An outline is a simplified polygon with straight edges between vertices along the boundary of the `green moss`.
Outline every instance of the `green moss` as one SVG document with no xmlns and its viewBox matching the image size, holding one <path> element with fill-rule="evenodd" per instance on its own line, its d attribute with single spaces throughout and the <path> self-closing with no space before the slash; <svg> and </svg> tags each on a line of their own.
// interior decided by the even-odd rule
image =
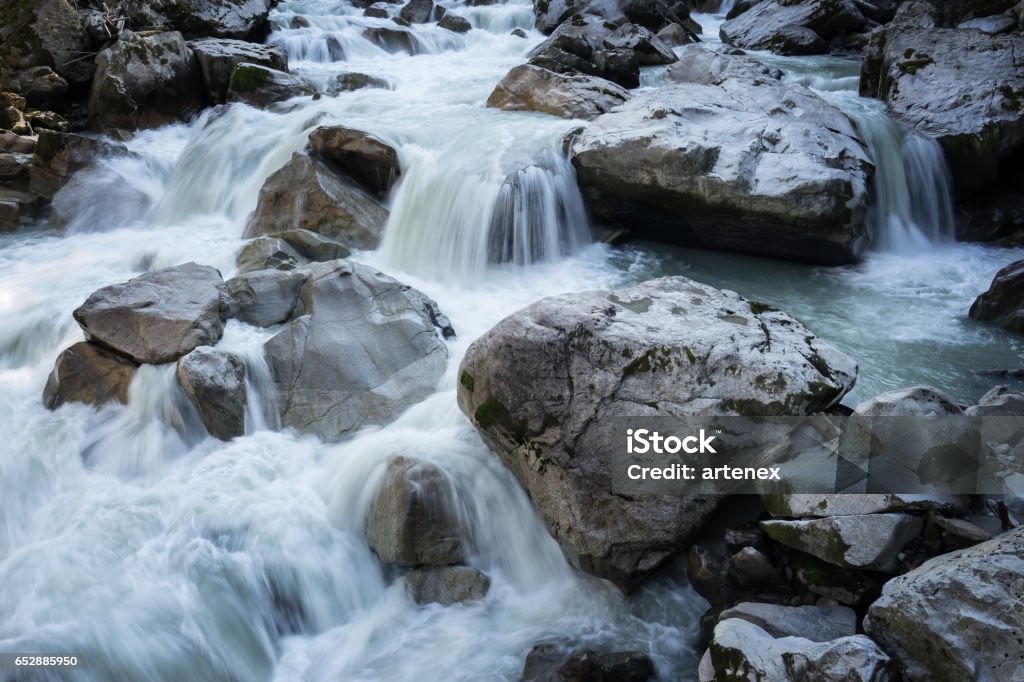
<svg viewBox="0 0 1024 682">
<path fill-rule="evenodd" d="M 251 92 L 256 90 L 268 80 L 269 74 L 265 68 L 239 64 L 231 73 L 229 84 L 229 89 L 236 92 Z"/>
<path fill-rule="evenodd" d="M 463 371 L 461 375 L 459 380 L 462 385 L 471 392 L 473 392 L 475 388 L 475 381 L 473 377 L 467 371 Z"/>
<path fill-rule="evenodd" d="M 898 63 L 897 67 L 903 74 L 914 75 L 918 71 L 929 65 L 934 64 L 934 60 L 929 55 L 919 52 L 915 52 L 913 49 L 909 49 L 904 53 L 905 61 Z"/>
<path fill-rule="evenodd" d="M 1019 90 L 1015 90 L 1008 85 L 1004 85 L 997 89 L 1005 97 L 1001 103 L 1002 108 L 1009 111 L 1018 112 L 1022 111 L 1022 100 L 1024 100 L 1024 89 Z"/>
<path fill-rule="evenodd" d="M 748 301 L 749 308 L 753 314 L 758 315 L 767 312 L 777 312 L 778 308 L 759 301 Z"/>
</svg>

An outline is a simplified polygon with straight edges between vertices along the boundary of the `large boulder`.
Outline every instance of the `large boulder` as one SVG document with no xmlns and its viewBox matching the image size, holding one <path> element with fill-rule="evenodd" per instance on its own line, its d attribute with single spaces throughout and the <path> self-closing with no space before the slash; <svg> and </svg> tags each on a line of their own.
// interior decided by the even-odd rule
<svg viewBox="0 0 1024 682">
<path fill-rule="evenodd" d="M 873 33 L 862 65 L 861 94 L 883 99 L 894 118 L 939 141 L 948 159 L 957 192 L 964 195 L 972 193 L 993 182 L 1000 173 L 1000 163 L 1019 164 L 1024 152 L 1024 72 L 1021 68 L 1019 55 L 1024 53 L 1024 35 L 989 35 L 977 29 L 935 28 L 897 18 L 889 27 Z"/>
<path fill-rule="evenodd" d="M 108 286 L 94 292 L 73 314 L 89 340 L 126 356 L 138 363 L 161 364 L 173 361 L 202 345 L 214 345 L 221 337 L 228 308 L 227 295 L 220 274 L 213 267 L 187 264 L 147 273 L 124 283 Z"/>
<path fill-rule="evenodd" d="M 96 58 L 96 71 L 88 101 L 89 121 L 94 130 L 104 132 L 115 129 L 151 128 L 178 121 L 186 120 L 203 107 L 206 100 L 196 56 L 179 32 L 138 33 L 125 30 L 113 45 L 102 50 Z"/>
<path fill-rule="evenodd" d="M 265 108 L 277 103 L 297 97 L 313 96 L 317 93 L 315 87 L 303 78 L 263 65 L 244 62 L 236 65 L 231 72 L 226 97 L 227 102 L 241 102 L 259 108 Z"/>
<path fill-rule="evenodd" d="M 358 130 L 341 126 L 324 126 L 316 129 L 309 137 L 309 148 L 344 171 L 348 176 L 372 192 L 382 195 L 388 191 L 400 174 L 400 165 L 397 151 L 371 134 Z"/>
<path fill-rule="evenodd" d="M 290 161 L 268 178 L 260 191 L 257 207 L 247 226 L 246 236 L 251 237 L 272 234 L 291 228 L 298 228 L 316 232 L 354 249 L 373 249 L 379 244 L 388 215 L 387 211 L 375 197 L 346 177 L 319 155 L 303 151 L 294 153 Z"/>
<path fill-rule="evenodd" d="M 527 64 L 514 67 L 495 88 L 487 100 L 487 106 L 508 111 L 530 111 L 544 113 L 565 118 L 592 119 L 629 99 L 630 93 L 614 83 L 601 78 L 584 75 L 563 75 L 538 66 Z"/>
<path fill-rule="evenodd" d="M 866 222 L 867 192 L 873 169 L 859 132 L 845 114 L 805 87 L 780 81 L 745 57 L 726 56 L 689 45 L 678 63 L 670 68 L 669 78 L 679 83 L 639 94 L 613 111 L 597 118 L 572 144 L 573 162 L 593 213 L 606 222 L 634 231 L 638 236 L 677 243 L 822 264 L 843 264 L 856 260 L 867 245 Z"/>
<path fill-rule="evenodd" d="M 366 530 L 369 546 L 384 563 L 410 565 L 445 566 L 462 562 L 464 553 L 461 538 L 451 512 L 451 485 L 443 472 L 434 465 L 398 456 L 389 462 L 382 483 L 373 500 L 368 514 Z"/>
<path fill-rule="evenodd" d="M 606 79 L 626 88 L 633 88 L 639 86 L 639 54 L 634 50 L 607 42 L 616 29 L 616 25 L 592 14 L 574 17 L 557 28 L 550 37 L 529 52 L 529 64 L 567 75 L 583 74 Z M 629 44 L 629 35 L 621 35 L 618 40 L 623 44 Z"/>
<path fill-rule="evenodd" d="M 910 680 L 942 680 L 952 682 L 979 680 L 1016 680 L 1024 678 L 1024 659 L 1021 641 L 1024 631 L 1024 528 L 1018 528 L 988 542 L 931 559 L 916 569 L 885 584 L 880 598 L 871 605 L 864 623 L 865 631 L 902 664 Z"/>
<path fill-rule="evenodd" d="M 265 38 L 269 30 L 267 17 L 276 0 L 144 0 L 128 4 L 129 14 L 135 25 L 151 26 L 162 25 L 173 28 L 190 37 L 213 37 L 258 40 Z"/>
<path fill-rule="evenodd" d="M 116 154 L 126 154 L 127 150 L 122 146 L 95 138 L 76 134 L 50 131 L 40 131 L 35 147 L 30 172 L 30 192 L 46 199 L 52 199 L 74 174 L 83 169 L 92 167 L 97 159 Z"/>
<path fill-rule="evenodd" d="M 713 682 L 717 680 L 760 680 L 776 682 L 896 682 L 900 679 L 897 667 L 890 657 L 865 635 L 853 635 L 826 642 L 816 642 L 799 637 L 774 638 L 758 626 L 740 619 L 729 619 L 721 622 L 715 627 L 714 636 L 700 665 L 699 678 L 701 682 Z"/>
<path fill-rule="evenodd" d="M 854 0 L 766 0 L 755 5 L 747 11 L 723 23 L 720 30 L 723 41 L 740 48 L 759 50 L 774 50 L 784 54 L 802 54 L 826 52 L 829 48 L 827 42 L 864 28 L 867 22 Z M 809 34 L 818 37 L 816 42 Z"/>
<path fill-rule="evenodd" d="M 198 412 L 203 423 L 210 435 L 222 440 L 229 440 L 245 433 L 245 413 L 247 401 L 246 370 L 244 362 L 237 355 L 206 346 L 197 348 L 178 360 L 176 374 L 179 384 Z"/>
<path fill-rule="evenodd" d="M 994 324 L 1018 334 L 1024 333 L 1024 260 L 1014 262 L 1000 270 L 995 276 L 989 289 L 978 296 L 969 311 L 969 316 L 973 319 Z"/>
<path fill-rule="evenodd" d="M 288 72 L 288 57 L 284 49 L 278 46 L 257 44 L 231 39 L 206 38 L 188 42 L 195 53 L 210 102 L 225 102 L 232 73 L 236 66 L 243 63 L 253 64 L 284 72 Z"/>
<path fill-rule="evenodd" d="M 363 425 L 388 423 L 407 407 L 433 394 L 447 364 L 447 348 L 436 330 L 441 321 L 434 303 L 425 295 L 368 266 L 346 261 L 309 265 L 309 277 L 300 294 L 301 314 L 265 344 L 265 353 L 277 391 L 282 424 L 332 441 Z"/>
<path fill-rule="evenodd" d="M 129 387 L 138 365 L 127 358 L 88 342 L 79 342 L 61 352 L 43 390 L 43 403 L 50 410 L 70 402 L 79 402 L 97 406 L 113 401 L 127 404 Z"/>
<path fill-rule="evenodd" d="M 542 300 L 508 317 L 470 346 L 460 368 L 459 404 L 486 441 L 530 493 L 548 527 L 570 560 L 582 569 L 625 586 L 681 549 L 716 506 L 718 500 L 705 496 L 644 495 L 630 498 L 611 494 L 611 461 L 623 434 L 616 432 L 615 417 L 702 415 L 799 415 L 825 409 L 839 401 L 855 382 L 856 364 L 784 313 L 684 278 L 663 278 L 627 289 L 567 294 Z"/>
<path fill-rule="evenodd" d="M 92 61 L 80 57 L 90 49 L 88 37 L 80 22 L 75 5 L 67 0 L 7 0 L 0 4 L 0 71 L 17 71 L 42 66 L 50 67 L 68 81 L 78 84 L 86 84 L 92 75 Z"/>
</svg>

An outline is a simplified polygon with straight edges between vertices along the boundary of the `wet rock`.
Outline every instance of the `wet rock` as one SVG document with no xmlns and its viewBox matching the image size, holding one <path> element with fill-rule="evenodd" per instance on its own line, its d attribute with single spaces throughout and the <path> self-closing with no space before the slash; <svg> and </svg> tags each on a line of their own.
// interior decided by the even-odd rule
<svg viewBox="0 0 1024 682">
<path fill-rule="evenodd" d="M 785 51 L 784 54 L 811 54 L 812 48 L 822 52 L 827 51 L 827 42 L 844 35 L 862 30 L 867 22 L 853 0 L 766 0 L 752 7 L 747 11 L 723 23 L 720 30 L 723 41 L 740 48 L 756 50 L 770 50 L 779 46 L 787 50 L 795 48 L 804 51 Z"/>
<path fill-rule="evenodd" d="M 744 602 L 723 611 L 719 616 L 719 622 L 736 618 L 752 623 L 773 637 L 801 637 L 816 642 L 826 642 L 856 634 L 857 618 L 855 611 L 847 606 L 789 606 L 749 602 Z"/>
<path fill-rule="evenodd" d="M 800 637 L 774 638 L 758 626 L 741 619 L 729 619 L 719 623 L 715 629 L 714 637 L 702 662 L 699 677 L 702 682 L 728 679 L 751 680 L 770 680 L 774 682 L 802 682 L 812 680 L 823 682 L 896 682 L 900 679 L 896 664 L 870 639 L 862 635 L 853 635 L 826 642 L 816 642 Z"/>
<path fill-rule="evenodd" d="M 376 198 L 342 175 L 319 156 L 305 152 L 296 152 L 288 163 L 269 177 L 261 189 L 256 210 L 248 223 L 245 236 L 254 237 L 296 228 L 310 230 L 335 240 L 350 248 L 371 250 L 379 244 L 388 213 Z"/>
<path fill-rule="evenodd" d="M 10 231 L 18 228 L 23 218 L 27 218 L 32 215 L 38 203 L 38 197 L 32 194 L 0 187 L 0 231 Z"/>
<path fill-rule="evenodd" d="M 96 159 L 117 154 L 127 153 L 123 147 L 98 139 L 81 135 L 51 131 L 40 131 L 35 147 L 30 174 L 30 192 L 46 199 L 50 199 L 80 170 L 91 167 Z"/>
<path fill-rule="evenodd" d="M 334 94 L 368 88 L 391 89 L 391 85 L 387 80 L 361 73 L 353 72 L 347 73 L 339 74 L 328 89 L 328 94 Z"/>
<path fill-rule="evenodd" d="M 613 111 L 597 118 L 572 144 L 573 161 L 591 210 L 602 220 L 649 239 L 821 264 L 841 264 L 856 260 L 866 246 L 867 187 L 874 172 L 856 127 L 843 113 L 806 88 L 777 80 L 748 58 L 724 55 L 693 46 L 684 48 L 679 63 L 670 68 L 670 79 L 680 83 L 637 95 Z"/>
<path fill-rule="evenodd" d="M 270 236 L 261 236 L 249 241 L 236 258 L 236 263 L 240 274 L 270 269 L 277 270 L 291 270 L 308 261 L 283 239 Z"/>
<path fill-rule="evenodd" d="M 363 11 L 363 16 L 374 18 L 388 18 L 390 15 L 388 2 L 375 2 Z"/>
<path fill-rule="evenodd" d="M 606 79 L 626 88 L 633 88 L 639 86 L 639 62 L 637 53 L 633 50 L 615 48 L 605 42 L 615 29 L 615 25 L 597 16 L 588 14 L 574 17 L 557 28 L 549 38 L 530 52 L 529 64 L 567 75 L 583 74 Z"/>
<path fill-rule="evenodd" d="M 656 0 L 624 0 L 612 3 L 594 3 L 583 0 L 534 0 L 535 27 L 547 35 L 574 16 L 585 12 L 598 15 L 603 19 L 621 23 L 623 19 L 654 31 L 660 29 L 669 21 L 681 23 L 694 33 L 701 34 L 701 27 L 689 15 L 690 10 L 687 3 L 677 0 L 662 1 Z"/>
<path fill-rule="evenodd" d="M 746 547 L 733 554 L 729 559 L 729 572 L 738 584 L 748 589 L 754 589 L 785 584 L 786 580 L 767 557 L 757 549 L 752 547 Z"/>
<path fill-rule="evenodd" d="M 657 32 L 656 36 L 665 44 L 670 47 L 674 47 L 688 44 L 693 42 L 689 34 L 684 27 L 676 23 L 671 23 L 666 26 Z"/>
<path fill-rule="evenodd" d="M 238 40 L 207 38 L 191 41 L 189 45 L 196 55 L 208 96 L 211 102 L 225 102 L 232 73 L 236 66 L 243 63 L 252 64 L 283 72 L 288 72 L 288 62 L 287 53 L 278 46 L 256 44 Z"/>
<path fill-rule="evenodd" d="M 931 559 L 916 569 L 885 583 L 881 597 L 869 608 L 864 630 L 900 662 L 911 680 L 941 679 L 952 682 L 982 679 L 1004 680 L 1019 679 L 1024 675 L 1024 656 L 1020 640 L 1024 631 L 1024 611 L 1021 600 L 1024 593 L 1024 528 L 1018 528 L 983 544 Z"/>
<path fill-rule="evenodd" d="M 245 433 L 245 412 L 247 401 L 247 391 L 245 381 L 245 364 L 237 355 L 206 346 L 197 348 L 178 360 L 176 374 L 179 384 L 198 412 L 206 429 L 212 436 L 221 440 L 229 440 Z"/>
<path fill-rule="evenodd" d="M 366 424 L 386 424 L 408 407 L 434 392 L 447 364 L 447 348 L 438 336 L 426 296 L 371 268 L 345 260 L 309 266 L 309 277 L 300 294 L 301 314 L 265 344 L 265 353 L 277 391 L 282 423 L 305 433 L 314 433 L 326 440 L 334 440 Z"/>
<path fill-rule="evenodd" d="M 920 536 L 924 523 L 920 517 L 899 513 L 886 513 L 851 516 L 838 516 L 819 519 L 761 521 L 760 526 L 772 539 L 840 567 L 895 573 L 900 569 L 898 556 L 906 545 Z"/>
<path fill-rule="evenodd" d="M 369 133 L 341 126 L 331 126 L 316 129 L 309 137 L 309 148 L 344 171 L 346 175 L 374 193 L 383 194 L 389 190 L 400 174 L 400 164 L 396 150 Z"/>
<path fill-rule="evenodd" d="M 713 606 L 719 606 L 739 600 L 743 593 L 743 589 L 732 580 L 729 573 L 727 561 L 722 557 L 718 556 L 704 547 L 696 545 L 691 548 L 687 563 L 687 578 L 694 590 Z"/>
<path fill-rule="evenodd" d="M 511 31 L 509 34 L 520 38 L 527 38 L 526 32 L 521 29 L 517 28 Z"/>
<path fill-rule="evenodd" d="M 553 535 L 572 562 L 584 570 L 623 585 L 678 551 L 718 503 L 707 497 L 645 495 L 631 499 L 611 494 L 611 464 L 616 416 L 765 414 L 806 414 L 835 404 L 854 384 L 856 364 L 782 312 L 753 305 L 735 293 L 721 291 L 681 277 L 669 277 L 626 289 L 560 295 L 539 301 L 506 318 L 470 346 L 460 367 L 459 403 L 483 437 L 528 490 Z"/>
<path fill-rule="evenodd" d="M 67 81 L 48 66 L 37 66 L 21 72 L 18 76 L 19 93 L 26 98 L 27 106 L 38 109 L 51 109 L 62 110 L 66 109 L 69 86 Z"/>
<path fill-rule="evenodd" d="M 402 52 L 413 55 L 418 53 L 417 43 L 413 40 L 411 32 L 407 30 L 382 27 L 371 27 L 363 30 L 362 36 L 385 51 L 393 53 Z"/>
<path fill-rule="evenodd" d="M 44 388 L 43 395 L 44 405 L 51 410 L 70 402 L 79 402 L 97 406 L 110 402 L 127 403 L 129 387 L 138 365 L 127 358 L 88 342 L 79 342 L 61 352 Z"/>
<path fill-rule="evenodd" d="M 88 37 L 82 27 L 74 4 L 66 0 L 8 0 L 0 6 L 0 66 L 16 71 L 42 66 L 50 67 L 68 81 L 77 84 L 86 84 L 92 76 L 92 61 L 80 59 L 81 55 L 89 51 Z"/>
<path fill-rule="evenodd" d="M 49 111 L 29 111 L 26 115 L 26 119 L 34 131 L 38 133 L 43 130 L 48 130 L 58 132 L 66 132 L 70 130 L 70 126 L 69 122 L 57 113 Z"/>
<path fill-rule="evenodd" d="M 124 31 L 113 45 L 101 51 L 96 59 L 96 73 L 89 96 L 88 107 L 90 126 L 101 132 L 119 129 L 153 128 L 169 123 L 186 120 L 203 107 L 206 102 L 201 77 L 195 55 L 178 32 L 140 33 Z"/>
<path fill-rule="evenodd" d="M 9 131 L 0 131 L 0 152 L 4 153 L 19 154 L 34 154 L 36 143 L 36 137 L 18 135 Z"/>
<path fill-rule="evenodd" d="M 308 277 L 303 271 L 267 269 L 242 274 L 226 282 L 227 291 L 232 296 L 231 316 L 252 325 L 266 327 L 285 322 L 291 318 L 297 304 L 299 292 Z"/>
<path fill-rule="evenodd" d="M 643 27 L 632 24 L 624 24 L 610 33 L 603 41 L 608 48 L 632 51 L 636 54 L 639 65 L 653 65 L 670 64 L 676 62 L 677 58 L 669 46 L 649 30 Z"/>
<path fill-rule="evenodd" d="M 1017 417 L 1024 416 L 1024 394 L 1012 391 L 1007 386 L 997 386 L 985 394 L 979 401 L 977 405 L 971 406 L 964 413 L 972 417 Z"/>
<path fill-rule="evenodd" d="M 608 80 L 584 75 L 564 75 L 530 64 L 515 66 L 496 87 L 487 100 L 487 106 L 508 111 L 533 111 L 566 118 L 592 119 L 629 99 L 629 92 Z"/>
<path fill-rule="evenodd" d="M 19 135 L 28 135 L 32 132 L 25 118 L 26 101 L 24 97 L 12 92 L 0 92 L 0 129 L 12 132 Z"/>
<path fill-rule="evenodd" d="M 400 17 L 411 23 L 426 23 L 432 20 L 435 11 L 435 7 L 432 0 L 410 0 L 399 12 Z"/>
<path fill-rule="evenodd" d="M 857 607 L 865 606 L 878 596 L 881 586 L 881 580 L 873 573 L 859 570 L 845 569 L 817 559 L 810 555 L 794 552 L 789 555 L 789 562 L 798 583 L 810 592 L 846 605 Z"/>
<path fill-rule="evenodd" d="M 271 234 L 272 237 L 281 239 L 285 242 L 301 256 L 311 262 L 322 262 L 347 258 L 350 254 L 350 249 L 339 242 L 329 239 L 320 234 L 305 229 L 294 229 Z"/>
<path fill-rule="evenodd" d="M 1024 77 L 1016 56 L 1024 52 L 1024 36 L 1018 34 L 991 36 L 980 31 L 926 27 L 896 20 L 891 25 L 872 34 L 862 67 L 861 94 L 883 99 L 894 118 L 939 141 L 945 152 L 958 194 L 969 195 L 991 184 L 1000 174 L 1000 162 L 1014 163 L 1011 159 L 1024 151 Z"/>
<path fill-rule="evenodd" d="M 275 0 L 144 0 L 129 4 L 129 15 L 134 25 L 147 26 L 169 26 L 190 37 L 207 37 L 230 38 L 260 41 L 270 32 L 267 18 Z"/>
<path fill-rule="evenodd" d="M 0 153 L 0 185 L 6 188 L 23 191 L 28 189 L 30 172 L 33 156 L 29 154 Z"/>
<path fill-rule="evenodd" d="M 383 481 L 370 507 L 366 530 L 369 546 L 384 563 L 410 565 L 445 566 L 463 561 L 462 542 L 450 511 L 451 487 L 444 473 L 434 465 L 398 456 L 389 462 Z"/>
<path fill-rule="evenodd" d="M 995 276 L 989 290 L 979 295 L 970 308 L 969 315 L 972 319 L 993 324 L 1018 334 L 1024 333 L 1024 261 L 1017 261 L 1001 269 Z"/>
<path fill-rule="evenodd" d="M 89 340 L 127 356 L 138 363 L 161 364 L 173 361 L 201 345 L 214 345 L 221 337 L 228 308 L 226 291 L 219 273 L 209 266 L 186 264 L 147 273 L 123 283 L 105 287 L 94 292 L 73 314 Z"/>
<path fill-rule="evenodd" d="M 407 574 L 405 579 L 410 593 L 415 601 L 419 604 L 437 603 L 444 606 L 480 600 L 484 598 L 490 586 L 490 578 L 476 569 L 464 566 L 447 566 L 443 567 L 427 567 L 414 569 Z"/>
<path fill-rule="evenodd" d="M 598 652 L 587 650 L 575 650 L 555 644 L 546 643 L 533 646 L 526 659 L 520 682 L 646 682 L 654 677 L 656 672 L 652 662 L 644 653 L 635 651 L 609 652 Z"/>
<path fill-rule="evenodd" d="M 438 26 L 457 33 L 465 33 L 471 30 L 472 26 L 470 22 L 464 18 L 448 11 L 438 22 Z"/>
<path fill-rule="evenodd" d="M 257 64 L 239 63 L 231 73 L 226 98 L 228 102 L 242 102 L 258 108 L 265 108 L 277 103 L 297 97 L 313 96 L 317 90 L 303 78 Z"/>
</svg>

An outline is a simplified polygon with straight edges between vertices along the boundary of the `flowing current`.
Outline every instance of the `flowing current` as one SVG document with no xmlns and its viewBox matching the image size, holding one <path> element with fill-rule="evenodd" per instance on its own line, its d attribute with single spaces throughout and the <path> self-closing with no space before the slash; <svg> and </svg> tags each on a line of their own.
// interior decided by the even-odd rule
<svg viewBox="0 0 1024 682">
<path fill-rule="evenodd" d="M 455 403 L 455 369 L 468 344 L 507 314 L 543 296 L 680 273 L 781 306 L 859 360 L 862 374 L 854 400 L 897 386 L 930 382 L 962 400 L 976 399 L 989 385 L 974 369 L 1017 367 L 1021 351 L 1012 338 L 965 321 L 965 310 L 998 268 L 1021 254 L 949 242 L 948 191 L 928 187 L 945 172 L 931 149 L 889 122 L 879 108 L 855 97 L 846 66 L 808 60 L 779 66 L 855 111 L 881 170 L 873 221 L 876 250 L 858 267 L 832 270 L 682 249 L 639 245 L 617 250 L 593 244 L 562 139 L 581 122 L 487 109 L 483 104 L 494 85 L 540 40 L 528 1 L 457 9 L 475 28 L 463 36 L 429 25 L 411 29 L 411 54 L 385 52 L 362 36 L 362 28 L 385 26 L 347 3 L 327 0 L 285 0 L 274 12 L 272 41 L 288 49 L 293 69 L 325 89 L 339 73 L 353 71 L 384 78 L 392 88 L 347 92 L 269 112 L 238 105 L 205 113 L 191 123 L 141 133 L 127 144 L 136 156 L 109 159 L 66 194 L 68 223 L 0 236 L 0 651 L 78 653 L 87 666 L 66 676 L 75 680 L 297 680 L 518 679 L 525 653 L 537 641 L 562 638 L 594 647 L 647 651 L 665 680 L 695 676 L 697 619 L 705 606 L 689 587 L 664 577 L 631 598 L 571 570 L 520 486 L 481 442 Z M 252 399 L 245 436 L 226 444 L 207 437 L 167 366 L 144 368 L 131 385 L 129 406 L 43 408 L 39 395 L 59 350 L 83 338 L 70 313 L 96 288 L 154 269 L 192 260 L 213 265 L 230 278 L 244 225 L 264 179 L 304 145 L 312 128 L 332 122 L 370 131 L 399 150 L 404 177 L 390 199 L 391 216 L 381 248 L 356 256 L 436 298 L 457 329 L 447 373 L 435 394 L 386 427 L 368 429 L 332 446 L 276 429 L 260 347 L 274 332 L 231 322 L 221 344 L 246 358 Z M 474 550 L 469 563 L 492 577 L 492 589 L 482 604 L 417 607 L 369 551 L 362 531 L 367 507 L 389 459 L 400 455 L 431 461 L 444 469 L 454 492 L 452 505 Z"/>
</svg>

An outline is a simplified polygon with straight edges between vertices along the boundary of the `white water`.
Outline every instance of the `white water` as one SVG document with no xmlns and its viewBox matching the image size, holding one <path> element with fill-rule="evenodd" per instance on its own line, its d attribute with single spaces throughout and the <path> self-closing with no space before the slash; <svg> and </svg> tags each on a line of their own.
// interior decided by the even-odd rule
<svg viewBox="0 0 1024 682">
<path fill-rule="evenodd" d="M 486 110 L 483 103 L 496 82 L 540 39 L 509 36 L 510 28 L 532 26 L 530 3 L 459 9 L 477 28 L 463 37 L 430 26 L 414 28 L 417 56 L 385 53 L 361 37 L 361 27 L 382 25 L 339 1 L 289 0 L 273 15 L 280 28 L 302 15 L 310 27 L 279 30 L 272 38 L 292 54 L 292 68 L 325 87 L 341 71 L 361 71 L 390 81 L 393 90 L 363 90 L 264 112 L 239 105 L 203 115 L 195 122 L 140 134 L 129 145 L 139 158 L 112 160 L 79 181 L 84 188 L 66 231 L 38 230 L 0 236 L 0 612 L 0 651 L 77 653 L 88 662 L 74 680 L 296 680 L 517 679 L 525 654 L 536 640 L 564 636 L 599 647 L 647 651 L 666 680 L 693 677 L 696 620 L 704 605 L 688 588 L 662 580 L 630 599 L 571 570 L 515 480 L 486 449 L 454 403 L 457 362 L 470 342 L 508 313 L 545 295 L 634 281 L 665 272 L 682 272 L 782 305 L 862 361 L 861 392 L 909 383 L 934 368 L 939 383 L 960 398 L 981 394 L 969 372 L 973 364 L 1019 362 L 1019 348 L 1005 335 L 964 325 L 961 313 L 999 265 L 1019 254 L 950 244 L 912 257 L 874 253 L 862 267 L 832 271 L 691 251 L 590 247 L 571 168 L 560 155 L 562 137 L 580 122 Z M 82 338 L 69 313 L 95 289 L 148 270 L 197 259 L 231 275 L 242 229 L 264 179 L 304 145 L 310 129 L 330 121 L 368 130 L 399 148 L 404 172 L 383 248 L 359 257 L 435 297 L 460 333 L 450 346 L 452 360 L 437 393 L 385 428 L 369 429 L 338 445 L 275 431 L 258 347 L 270 332 L 231 322 L 221 344 L 245 357 L 249 370 L 251 403 L 246 436 L 225 444 L 206 438 L 166 366 L 139 372 L 128 407 L 42 409 L 40 390 L 59 350 Z M 388 460 L 397 455 L 421 458 L 442 466 L 453 484 L 455 508 L 473 548 L 471 563 L 492 577 L 491 593 L 481 605 L 418 608 L 369 552 L 362 531 L 366 508 Z M 919 200 L 908 209 L 922 232 Z"/>
</svg>

